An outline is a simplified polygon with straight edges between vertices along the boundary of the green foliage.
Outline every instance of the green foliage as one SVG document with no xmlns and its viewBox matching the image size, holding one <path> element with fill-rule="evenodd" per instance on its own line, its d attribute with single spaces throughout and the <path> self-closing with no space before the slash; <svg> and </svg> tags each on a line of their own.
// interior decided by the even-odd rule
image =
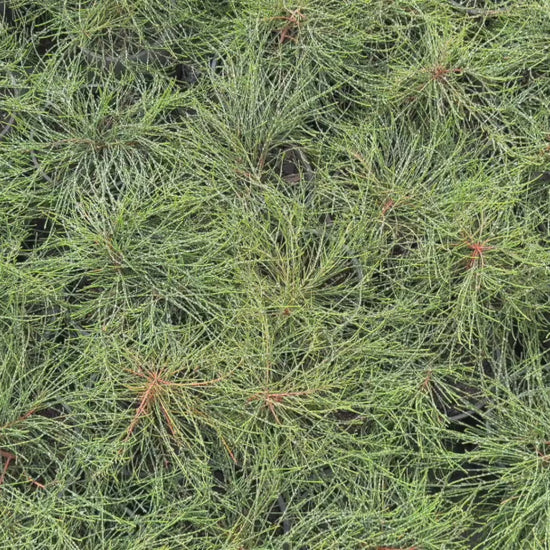
<svg viewBox="0 0 550 550">
<path fill-rule="evenodd" d="M 550 549 L 549 465 L 550 233 L 550 14 L 548 1 L 320 0 L 115 1 L 16 0 L 0 3 L 0 499 L 0 548 L 21 549 L 341 549 Z"/>
</svg>

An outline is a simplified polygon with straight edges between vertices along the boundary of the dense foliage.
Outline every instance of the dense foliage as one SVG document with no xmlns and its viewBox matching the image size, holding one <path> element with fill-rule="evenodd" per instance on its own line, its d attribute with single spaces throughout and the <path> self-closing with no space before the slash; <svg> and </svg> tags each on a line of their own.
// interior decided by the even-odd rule
<svg viewBox="0 0 550 550">
<path fill-rule="evenodd" d="M 16 0 L 0 3 L 0 543 L 1 549 L 279 549 L 520 550 L 550 548 L 550 185 L 550 1 L 456 0 L 220 0 Z"/>
</svg>

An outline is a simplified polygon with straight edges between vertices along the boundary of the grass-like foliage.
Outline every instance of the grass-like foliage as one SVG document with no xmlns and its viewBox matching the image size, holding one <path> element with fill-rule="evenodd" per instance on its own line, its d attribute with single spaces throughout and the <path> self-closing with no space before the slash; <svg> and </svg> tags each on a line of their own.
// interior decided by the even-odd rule
<svg viewBox="0 0 550 550">
<path fill-rule="evenodd" d="M 164 0 L 13 0 L 0 3 L 0 549 L 151 550 L 193 549 L 540 550 L 550 547 L 550 7 L 548 0 Z"/>
</svg>

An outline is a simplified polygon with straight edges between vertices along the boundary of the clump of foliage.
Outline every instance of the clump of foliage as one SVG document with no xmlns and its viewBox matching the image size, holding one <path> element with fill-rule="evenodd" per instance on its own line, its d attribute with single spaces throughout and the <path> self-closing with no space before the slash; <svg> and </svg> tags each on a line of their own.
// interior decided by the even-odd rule
<svg viewBox="0 0 550 550">
<path fill-rule="evenodd" d="M 547 1 L 419 0 L 358 0 L 98 1 L 15 0 L 0 3 L 0 542 L 2 548 L 98 549 L 329 549 L 408 550 L 550 548 L 550 376 L 548 366 L 550 343 L 550 13 Z"/>
</svg>

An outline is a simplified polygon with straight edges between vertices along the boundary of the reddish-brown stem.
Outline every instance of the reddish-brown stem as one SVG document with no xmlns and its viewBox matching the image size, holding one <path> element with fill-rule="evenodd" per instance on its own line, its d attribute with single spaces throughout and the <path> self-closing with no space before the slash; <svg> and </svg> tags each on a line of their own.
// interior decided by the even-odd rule
<svg viewBox="0 0 550 550">
<path fill-rule="evenodd" d="M 387 200 L 383 207 L 382 212 L 382 216 L 385 216 L 387 212 L 395 206 L 395 201 L 391 198 Z"/>
<path fill-rule="evenodd" d="M 125 441 L 129 439 L 142 416 L 146 414 L 157 397 L 162 386 L 181 387 L 203 387 L 211 385 L 221 381 L 224 377 L 202 382 L 179 383 L 175 382 L 167 381 L 161 378 L 161 372 L 148 373 L 144 373 L 140 367 L 138 371 L 129 371 L 133 374 L 147 380 L 147 383 L 141 396 L 140 402 L 132 421 L 127 431 Z M 175 436 L 176 432 L 175 426 L 164 404 L 160 403 L 161 410 L 167 422 L 171 434 Z"/>
<path fill-rule="evenodd" d="M 288 16 L 277 16 L 269 18 L 269 20 L 279 20 L 288 22 L 280 31 L 279 45 L 284 44 L 287 40 L 291 40 L 296 41 L 296 38 L 291 35 L 294 29 L 299 29 L 301 24 L 305 19 L 305 15 L 302 13 L 301 8 L 297 8 L 296 10 L 290 11 Z"/>
<path fill-rule="evenodd" d="M 486 243 L 474 243 L 468 242 L 468 248 L 473 251 L 466 269 L 471 269 L 476 263 L 478 259 L 481 261 L 481 265 L 485 264 L 484 263 L 484 259 L 483 255 L 486 251 L 494 249 L 494 247 L 486 245 Z"/>
<path fill-rule="evenodd" d="M 10 463 L 16 459 L 16 456 L 6 451 L 0 450 L 0 456 L 1 456 L 6 459 L 6 463 L 5 464 L 1 475 L 0 476 L 0 486 L 4 483 L 5 476 L 9 467 Z"/>
<path fill-rule="evenodd" d="M 167 423 L 169 429 L 172 435 L 172 436 L 176 437 L 176 432 L 174 424 L 169 414 L 164 405 L 164 404 L 160 403 L 160 406 Z"/>
<path fill-rule="evenodd" d="M 441 65 L 437 65 L 429 70 L 432 76 L 433 80 L 440 82 L 445 82 L 448 75 L 452 73 L 457 74 L 462 74 L 462 69 L 458 68 L 448 69 Z"/>
<path fill-rule="evenodd" d="M 430 370 L 429 369 L 424 380 L 421 385 L 421 390 L 424 391 L 429 391 L 432 375 L 432 371 Z"/>
<path fill-rule="evenodd" d="M 285 398 L 298 396 L 307 395 L 311 394 L 313 390 L 310 390 L 298 392 L 271 392 L 267 391 L 255 394 L 248 398 L 247 402 L 258 400 L 262 400 L 269 409 L 275 420 L 279 424 L 281 424 L 280 420 L 276 412 L 275 408 L 275 404 L 281 404 Z"/>
<path fill-rule="evenodd" d="M 220 434 L 220 438 L 222 442 L 222 443 L 227 451 L 233 462 L 234 462 L 237 466 L 238 462 L 234 454 L 229 446 L 223 437 Z"/>
<path fill-rule="evenodd" d="M 15 425 L 25 420 L 37 412 L 38 408 L 34 408 L 15 420 L 6 424 L 5 425 L 0 427 L 0 431 L 2 429 L 6 429 Z"/>
<path fill-rule="evenodd" d="M 277 424 L 281 424 L 281 422 L 277 414 L 275 409 L 274 402 L 271 401 L 266 399 L 266 403 Z"/>
<path fill-rule="evenodd" d="M 30 477 L 29 478 L 29 482 L 38 487 L 42 489 L 46 489 L 46 486 L 43 484 L 37 481 Z"/>
<path fill-rule="evenodd" d="M 140 402 L 133 419 L 128 429 L 127 435 L 125 439 L 126 440 L 130 437 L 140 419 L 149 409 L 150 405 L 154 399 L 159 386 L 162 381 L 160 378 L 158 373 L 154 373 L 151 375 L 146 376 L 141 372 L 136 372 L 137 375 L 148 379 L 148 383 L 142 396 Z"/>
</svg>

